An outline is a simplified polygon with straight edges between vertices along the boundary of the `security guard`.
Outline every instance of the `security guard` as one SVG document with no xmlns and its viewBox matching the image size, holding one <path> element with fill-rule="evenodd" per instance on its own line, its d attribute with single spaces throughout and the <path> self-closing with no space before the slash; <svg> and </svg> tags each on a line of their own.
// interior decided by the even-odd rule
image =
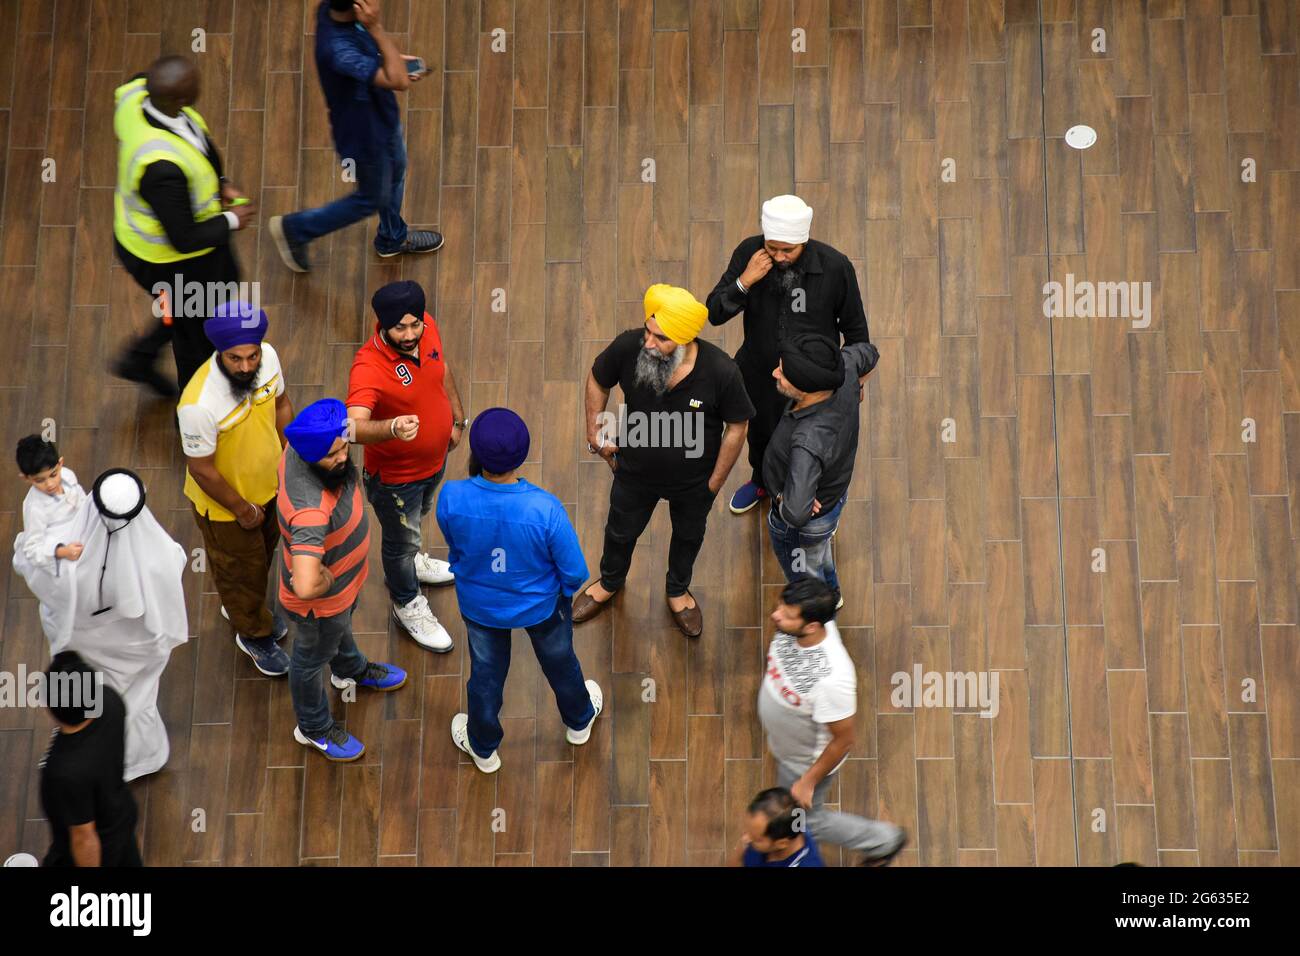
<svg viewBox="0 0 1300 956">
<path fill-rule="evenodd" d="M 167 339 L 171 339 L 181 389 L 213 353 L 202 329 L 213 308 L 236 295 L 240 273 L 230 245 L 231 233 L 248 224 L 256 206 L 222 175 L 222 162 L 201 115 L 193 107 L 200 89 L 198 69 L 184 56 L 166 56 L 154 62 L 146 74 L 139 74 L 115 91 L 114 126 L 119 152 L 114 208 L 115 252 L 134 280 L 155 298 L 153 315 L 160 317 L 150 332 L 134 340 L 113 364 L 116 376 L 148 385 L 161 395 L 176 396 L 178 388 L 153 367 Z"/>
</svg>

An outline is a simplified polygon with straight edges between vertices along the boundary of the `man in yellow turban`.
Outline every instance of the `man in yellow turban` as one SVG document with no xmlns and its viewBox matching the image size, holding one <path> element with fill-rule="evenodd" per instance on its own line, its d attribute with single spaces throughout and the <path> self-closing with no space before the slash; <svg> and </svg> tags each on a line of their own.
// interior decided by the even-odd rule
<svg viewBox="0 0 1300 956">
<path fill-rule="evenodd" d="M 696 638 L 703 632 L 703 615 L 689 588 L 694 562 L 702 545 L 708 515 L 745 442 L 749 419 L 755 414 L 737 364 L 719 347 L 696 338 L 708 319 L 708 309 L 684 289 L 658 283 L 645 292 L 645 327 L 622 332 L 595 360 L 587 380 L 585 404 L 589 450 L 605 459 L 614 473 L 599 577 L 573 599 L 573 623 L 581 623 L 597 615 L 625 583 L 635 545 L 661 499 L 668 499 L 672 528 L 666 584 L 667 606 L 674 622 L 687 637 Z M 606 410 L 610 391 L 617 383 L 625 399 L 616 412 Z"/>
</svg>

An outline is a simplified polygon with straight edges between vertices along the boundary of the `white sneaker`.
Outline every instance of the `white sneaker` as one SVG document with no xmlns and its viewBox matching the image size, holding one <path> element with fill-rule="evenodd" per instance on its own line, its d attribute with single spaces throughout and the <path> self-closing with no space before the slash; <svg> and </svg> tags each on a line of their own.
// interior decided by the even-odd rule
<svg viewBox="0 0 1300 956">
<path fill-rule="evenodd" d="M 448 562 L 431 557 L 425 553 L 417 553 L 414 558 L 415 567 L 418 579 L 421 584 L 440 585 L 452 583 L 455 579 Z"/>
<path fill-rule="evenodd" d="M 446 653 L 452 649 L 453 643 L 449 634 L 432 613 L 427 600 L 423 595 L 419 595 L 404 607 L 392 605 L 392 614 L 398 622 L 419 645 L 439 653 Z"/>
<path fill-rule="evenodd" d="M 451 736 L 457 747 L 469 755 L 478 769 L 485 773 L 493 773 L 500 769 L 501 765 L 499 754 L 496 750 L 487 758 L 481 758 L 473 750 L 469 743 L 467 726 L 469 716 L 465 713 L 458 713 L 453 718 L 451 725 Z"/>
<path fill-rule="evenodd" d="M 590 738 L 592 727 L 596 719 L 600 714 L 603 708 L 603 692 L 597 683 L 593 680 L 585 680 L 585 685 L 589 692 L 590 698 L 595 711 L 591 720 L 582 730 L 566 729 L 566 739 L 570 744 L 577 745 L 585 744 Z"/>
</svg>

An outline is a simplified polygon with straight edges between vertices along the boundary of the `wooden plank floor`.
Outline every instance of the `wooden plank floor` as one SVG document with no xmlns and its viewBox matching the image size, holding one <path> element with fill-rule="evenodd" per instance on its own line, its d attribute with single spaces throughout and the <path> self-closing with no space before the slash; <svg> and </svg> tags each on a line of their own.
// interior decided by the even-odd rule
<svg viewBox="0 0 1300 956">
<path fill-rule="evenodd" d="M 506 403 L 526 416 L 535 438 L 525 473 L 567 502 L 593 570 L 598 560 L 610 475 L 582 447 L 581 385 L 591 358 L 616 331 L 641 323 L 640 294 L 654 280 L 686 285 L 703 298 L 768 196 L 795 190 L 816 209 L 813 232 L 853 259 L 882 361 L 869 386 L 858 466 L 836 545 L 847 603 L 839 622 L 860 672 L 859 740 L 833 797 L 842 807 L 895 820 L 913 834 L 906 865 L 1300 865 L 1300 658 L 1296 595 L 1300 532 L 1300 10 L 1293 0 L 384 0 L 387 27 L 433 71 L 402 100 L 411 158 L 405 216 L 448 235 L 437 257 L 380 263 L 366 222 L 315 244 L 311 276 L 287 273 L 261 228 L 238 236 L 238 256 L 261 290 L 296 405 L 343 391 L 373 288 L 401 276 L 425 284 L 470 410 Z M 655 515 L 617 608 L 577 632 L 578 653 L 608 702 L 588 747 L 566 746 L 551 697 L 520 635 L 506 697 L 502 771 L 480 776 L 448 740 L 468 665 L 453 593 L 429 594 L 459 642 L 450 656 L 427 655 L 389 624 L 376 551 L 356 627 L 364 650 L 413 671 L 406 690 L 346 707 L 347 726 L 369 745 L 362 763 L 330 766 L 294 744 L 287 685 L 258 677 L 234 647 L 209 577 L 187 574 L 193 639 L 174 653 L 161 693 L 173 750 L 166 770 L 136 786 L 149 864 L 715 865 L 724 859 L 746 800 L 774 776 L 754 714 L 769 610 L 781 582 L 755 513 L 736 519 L 723 509 L 742 462 L 714 513 L 695 579 L 707 630 L 693 645 L 673 631 L 661 598 L 668 515 Z M 311 53 L 314 0 L 0 0 L 0 157 L 5 191 L 0 236 L 0 421 L 4 449 L 52 418 L 68 463 L 86 480 L 113 464 L 140 469 L 156 516 L 189 549 L 201 543 L 184 501 L 170 408 L 107 376 L 103 359 L 148 318 L 147 303 L 111 256 L 112 88 L 163 52 L 189 52 L 196 27 L 205 30 L 201 103 L 236 182 L 260 200 L 263 219 L 342 193 Z M 49 726 L 43 713 L 0 710 L 0 853 L 46 847 L 35 769 Z M 997 671 L 1000 713 L 891 707 L 890 674 L 925 670 Z M 1152 283 L 1153 321 L 1043 317 L 1043 284 L 1064 279 Z M 0 670 L 45 662 L 35 600 L 2 562 Z M 0 509 L 0 538 L 19 531 L 22 488 L 14 479 Z M 1078 154 L 1061 137 L 1076 122 L 1096 128 L 1097 145 Z M 740 343 L 740 322 L 708 335 L 731 351 Z"/>
</svg>

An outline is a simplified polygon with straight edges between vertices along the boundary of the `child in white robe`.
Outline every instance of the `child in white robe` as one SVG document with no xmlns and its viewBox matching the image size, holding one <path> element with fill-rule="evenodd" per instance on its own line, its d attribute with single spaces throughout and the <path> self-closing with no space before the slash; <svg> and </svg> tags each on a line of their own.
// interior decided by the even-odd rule
<svg viewBox="0 0 1300 956">
<path fill-rule="evenodd" d="M 63 561 L 77 561 L 84 547 L 69 534 L 86 495 L 72 470 L 65 467 L 54 443 L 45 440 L 38 435 L 29 435 L 18 442 L 16 457 L 21 475 L 30 486 L 23 504 L 23 530 L 17 537 L 15 545 L 32 565 L 57 576 Z M 42 603 L 40 609 L 44 632 L 54 644 L 53 610 Z M 51 654 L 62 649 L 52 647 Z"/>
</svg>

